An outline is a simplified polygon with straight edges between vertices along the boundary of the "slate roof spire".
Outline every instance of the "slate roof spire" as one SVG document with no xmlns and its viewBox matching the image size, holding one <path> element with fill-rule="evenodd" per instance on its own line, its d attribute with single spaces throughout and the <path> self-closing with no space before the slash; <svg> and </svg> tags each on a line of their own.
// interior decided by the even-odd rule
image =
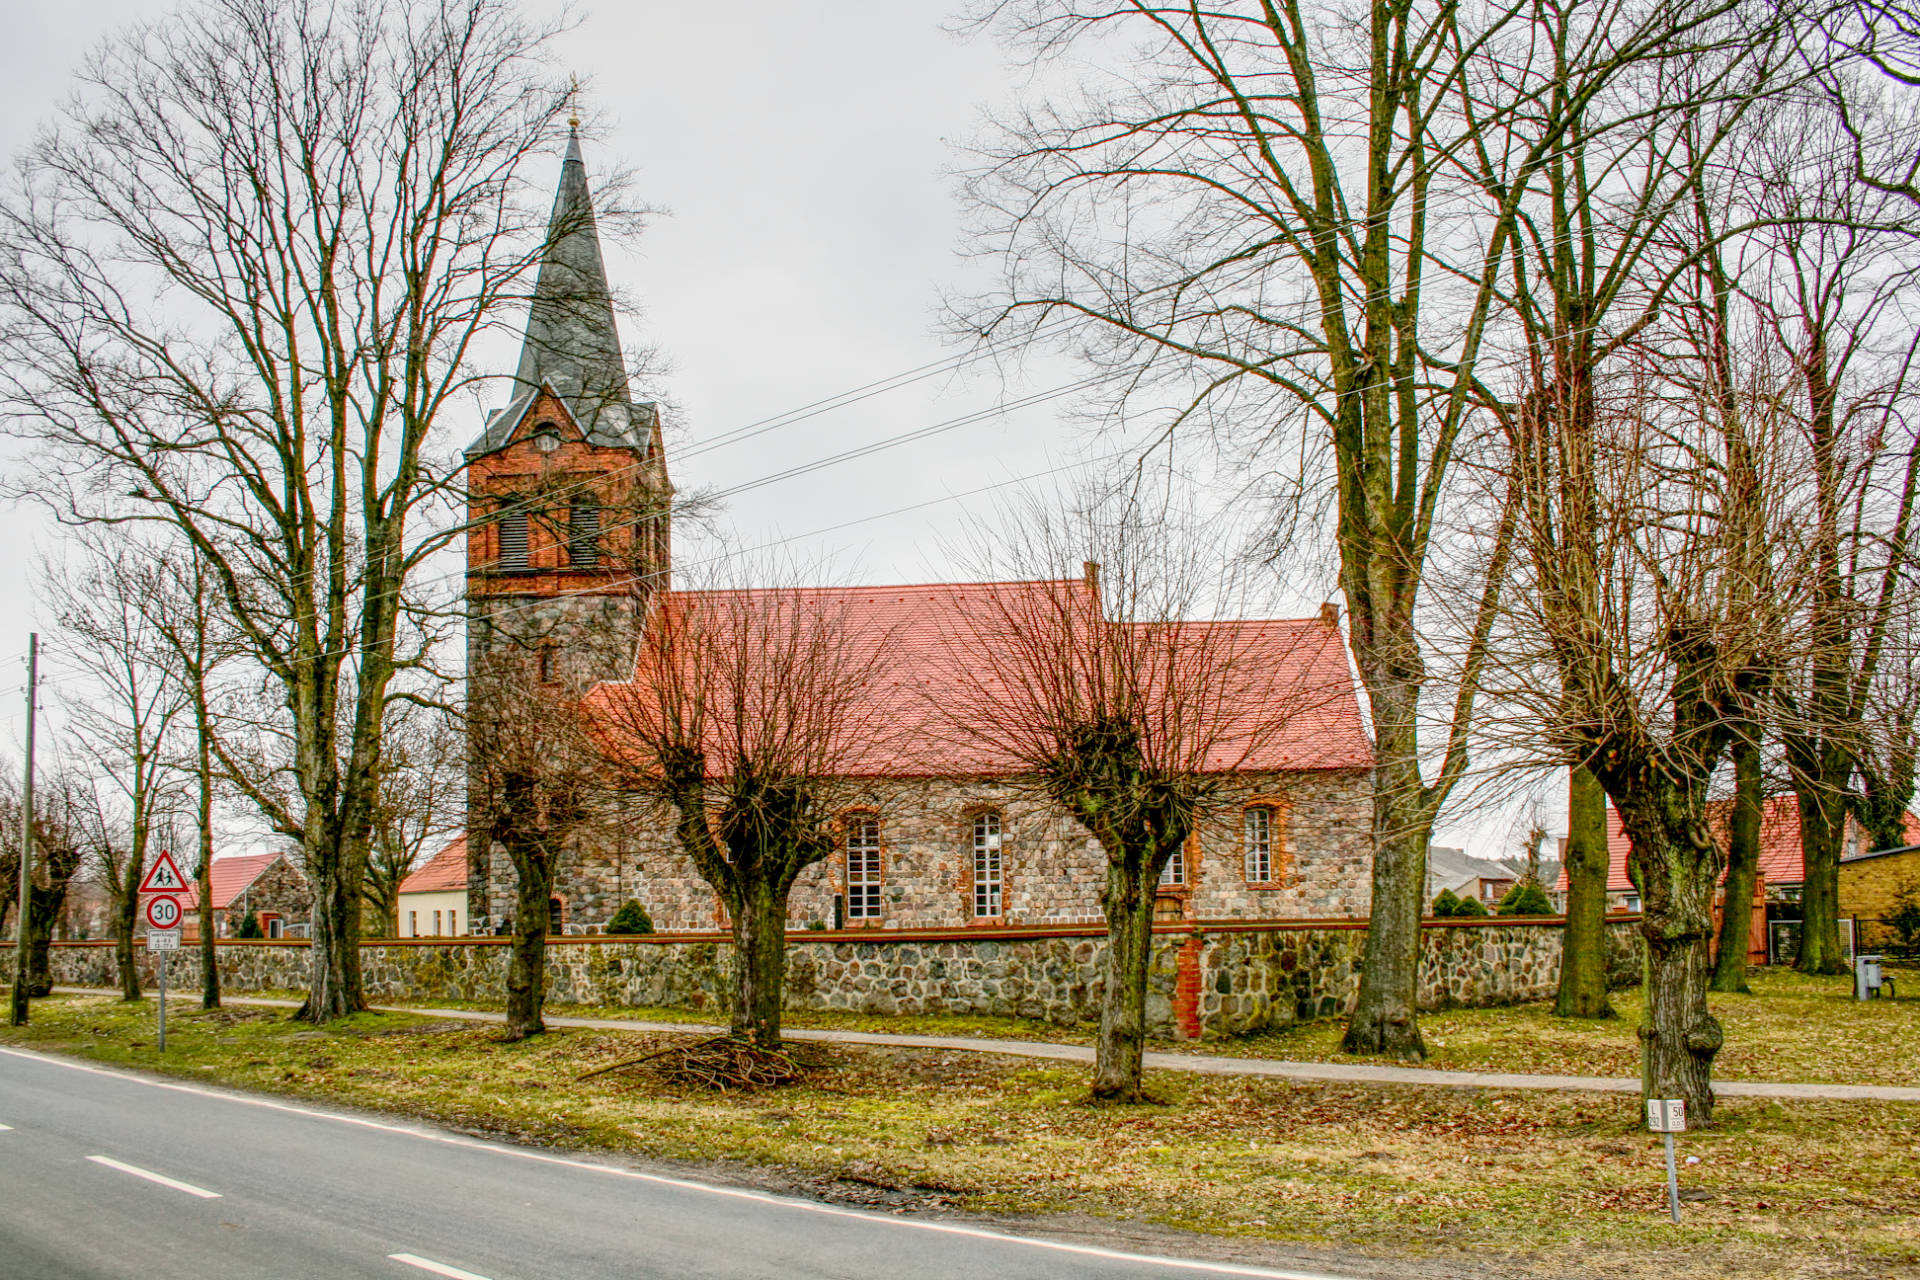
<svg viewBox="0 0 1920 1280">
<path fill-rule="evenodd" d="M 535 390 L 544 382 L 588 416 L 607 405 L 628 406 L 630 394 L 576 126 L 571 132 L 549 224 L 547 251 L 537 277 L 516 377 L 516 392 Z"/>
</svg>

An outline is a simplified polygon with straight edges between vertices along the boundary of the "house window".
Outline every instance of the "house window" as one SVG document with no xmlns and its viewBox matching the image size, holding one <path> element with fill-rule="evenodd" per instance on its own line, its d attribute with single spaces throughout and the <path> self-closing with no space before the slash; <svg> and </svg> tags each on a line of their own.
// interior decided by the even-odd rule
<svg viewBox="0 0 1920 1280">
<path fill-rule="evenodd" d="M 564 932 L 564 905 L 561 899 L 557 897 L 551 897 L 549 903 L 548 934 L 559 935 Z"/>
<path fill-rule="evenodd" d="M 542 683 L 553 683 L 553 649 L 551 645 L 540 647 L 537 656 L 538 681 Z"/>
<path fill-rule="evenodd" d="M 419 937 L 417 911 L 408 911 L 408 925 L 407 936 L 412 937 Z"/>
<path fill-rule="evenodd" d="M 592 567 L 598 564 L 600 522 L 601 510 L 598 505 L 586 503 L 573 505 L 570 510 L 569 529 L 569 562 L 576 566 Z"/>
<path fill-rule="evenodd" d="M 857 816 L 850 819 L 847 826 L 846 859 L 846 915 L 849 920 L 878 920 L 881 914 L 882 857 L 880 839 L 880 825 L 877 819 L 869 816 Z"/>
<path fill-rule="evenodd" d="M 284 937 L 284 928 L 282 920 L 278 915 L 262 914 L 260 919 L 264 927 L 265 936 L 270 939 L 280 939 Z"/>
<path fill-rule="evenodd" d="M 509 511 L 501 517 L 499 523 L 499 551 L 497 568 L 504 571 L 521 571 L 529 568 L 529 518 L 526 511 Z"/>
<path fill-rule="evenodd" d="M 433 912 L 433 936 L 441 936 L 441 913 L 438 909 Z"/>
<path fill-rule="evenodd" d="M 1186 885 L 1186 871 L 1184 845 L 1177 847 L 1164 866 L 1159 879 L 1159 884 L 1164 887 L 1182 886 Z"/>
<path fill-rule="evenodd" d="M 1274 819 L 1273 810 L 1265 806 L 1253 806 L 1245 810 L 1244 823 L 1245 879 L 1250 883 L 1267 883 L 1273 881 L 1273 851 Z"/>
<path fill-rule="evenodd" d="M 974 914 L 976 918 L 999 917 L 1002 913 L 1003 883 L 1003 866 L 1002 853 L 1003 839 L 1001 815 L 995 810 L 976 815 L 973 820 L 973 882 Z"/>
<path fill-rule="evenodd" d="M 457 909 L 449 909 L 447 914 L 448 918 L 448 932 L 449 936 L 459 936 L 459 931 L 457 919 Z"/>
</svg>

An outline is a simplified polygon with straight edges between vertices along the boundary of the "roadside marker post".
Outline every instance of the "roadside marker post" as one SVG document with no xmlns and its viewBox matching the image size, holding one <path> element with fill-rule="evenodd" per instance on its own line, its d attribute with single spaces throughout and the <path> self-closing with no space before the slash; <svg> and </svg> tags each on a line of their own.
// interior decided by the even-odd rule
<svg viewBox="0 0 1920 1280">
<path fill-rule="evenodd" d="M 1685 1104 L 1683 1099 L 1648 1099 L 1646 1103 L 1647 1121 L 1650 1131 L 1661 1133 L 1663 1138 L 1670 1216 L 1673 1223 L 1678 1224 L 1680 1220 L 1679 1199 L 1675 1156 L 1674 1133 L 1686 1131 Z"/>
</svg>

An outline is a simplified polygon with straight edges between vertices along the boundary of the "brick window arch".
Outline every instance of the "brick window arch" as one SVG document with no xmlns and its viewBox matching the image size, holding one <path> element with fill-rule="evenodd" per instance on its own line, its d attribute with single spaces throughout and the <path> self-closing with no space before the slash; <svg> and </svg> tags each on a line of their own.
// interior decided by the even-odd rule
<svg viewBox="0 0 1920 1280">
<path fill-rule="evenodd" d="M 855 812 L 847 815 L 844 821 L 845 914 L 848 921 L 878 921 L 882 915 L 881 893 L 884 873 L 884 857 L 879 816 L 868 812 Z"/>
</svg>

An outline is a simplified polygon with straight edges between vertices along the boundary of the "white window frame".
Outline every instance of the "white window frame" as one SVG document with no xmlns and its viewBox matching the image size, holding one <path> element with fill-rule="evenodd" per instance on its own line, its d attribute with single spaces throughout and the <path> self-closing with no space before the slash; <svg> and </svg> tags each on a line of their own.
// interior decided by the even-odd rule
<svg viewBox="0 0 1920 1280">
<path fill-rule="evenodd" d="M 851 814 L 846 821 L 846 837 L 844 850 L 845 880 L 845 918 L 850 921 L 876 921 L 882 917 L 883 852 L 878 817 L 870 814 Z"/>
<path fill-rule="evenodd" d="M 1273 884 L 1274 863 L 1273 848 L 1275 823 L 1273 807 L 1266 805 L 1249 805 L 1243 813 L 1244 873 L 1248 884 Z"/>
<path fill-rule="evenodd" d="M 1163 867 L 1158 883 L 1162 887 L 1184 887 L 1186 882 L 1185 846 L 1183 842 L 1174 852 Z"/>
<path fill-rule="evenodd" d="M 433 936 L 437 937 L 441 935 L 441 912 L 438 908 L 433 911 Z"/>
<path fill-rule="evenodd" d="M 977 812 L 972 819 L 973 893 L 973 915 L 975 919 L 1000 918 L 1004 912 L 1004 819 L 999 810 Z"/>
<path fill-rule="evenodd" d="M 408 913 L 408 937 L 420 937 L 418 929 L 418 912 L 412 909 Z"/>
<path fill-rule="evenodd" d="M 448 936 L 460 936 L 457 919 L 457 909 L 453 908 L 448 908 Z"/>
</svg>

